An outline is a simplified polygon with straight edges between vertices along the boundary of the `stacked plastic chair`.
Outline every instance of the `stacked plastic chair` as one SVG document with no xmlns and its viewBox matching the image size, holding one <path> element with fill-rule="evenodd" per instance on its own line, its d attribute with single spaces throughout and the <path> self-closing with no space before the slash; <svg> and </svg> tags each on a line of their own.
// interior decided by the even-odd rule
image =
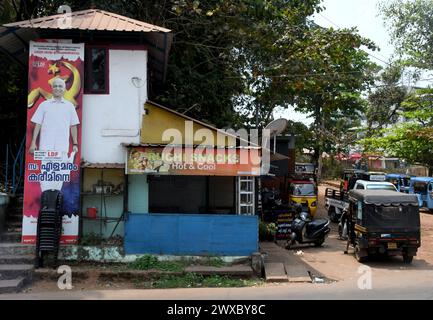
<svg viewBox="0 0 433 320">
<path fill-rule="evenodd" d="M 38 220 L 37 227 L 36 255 L 37 259 L 36 264 L 37 267 L 43 267 L 44 262 L 43 260 L 47 253 L 51 253 L 54 254 L 54 265 L 57 265 L 59 246 L 62 229 L 62 215 L 63 197 L 61 192 L 57 190 L 45 190 L 41 196 L 41 207 Z"/>
</svg>

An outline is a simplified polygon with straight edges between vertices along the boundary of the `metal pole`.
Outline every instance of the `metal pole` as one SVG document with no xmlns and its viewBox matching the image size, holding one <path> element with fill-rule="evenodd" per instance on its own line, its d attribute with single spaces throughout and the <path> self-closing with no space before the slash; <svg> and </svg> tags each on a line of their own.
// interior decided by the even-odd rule
<svg viewBox="0 0 433 320">
<path fill-rule="evenodd" d="M 6 148 L 6 164 L 5 181 L 5 193 L 8 193 L 8 160 L 9 154 L 8 156 L 9 150 L 9 146 L 7 143 Z"/>
</svg>

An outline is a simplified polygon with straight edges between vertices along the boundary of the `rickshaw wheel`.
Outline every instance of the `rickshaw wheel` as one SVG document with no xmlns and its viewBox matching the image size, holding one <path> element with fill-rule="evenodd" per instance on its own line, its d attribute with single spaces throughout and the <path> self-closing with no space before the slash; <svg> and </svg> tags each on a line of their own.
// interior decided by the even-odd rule
<svg viewBox="0 0 433 320">
<path fill-rule="evenodd" d="M 408 264 L 412 263 L 413 259 L 413 256 L 407 254 L 403 254 L 403 262 L 407 264 Z"/>
<path fill-rule="evenodd" d="M 336 216 L 336 212 L 335 207 L 330 206 L 328 210 L 328 215 L 332 223 L 333 222 L 335 223 L 338 222 L 338 220 Z"/>
<path fill-rule="evenodd" d="M 360 256 L 360 254 L 361 248 L 360 250 L 359 245 L 355 245 L 354 252 L 356 260 L 361 263 L 365 262 L 367 259 L 367 257 L 365 256 Z"/>
</svg>

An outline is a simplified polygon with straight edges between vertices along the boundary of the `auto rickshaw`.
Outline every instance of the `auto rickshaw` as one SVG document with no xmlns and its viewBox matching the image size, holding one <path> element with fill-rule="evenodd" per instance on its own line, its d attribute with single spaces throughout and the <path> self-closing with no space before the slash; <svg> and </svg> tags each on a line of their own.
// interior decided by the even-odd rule
<svg viewBox="0 0 433 320">
<path fill-rule="evenodd" d="M 379 182 L 387 180 L 386 179 L 386 173 L 382 172 L 370 171 L 366 171 L 362 173 L 360 173 L 360 179 L 368 181 L 375 181 Z"/>
<path fill-rule="evenodd" d="M 347 222 L 348 238 L 346 254 L 350 244 L 354 247 L 355 258 L 360 262 L 366 261 L 368 257 L 374 254 L 386 254 L 390 256 L 402 255 L 404 263 L 411 263 L 421 244 L 420 235 L 420 216 L 418 202 L 416 195 L 402 193 L 386 190 L 353 190 L 349 192 L 349 206 L 347 214 Z"/>
<path fill-rule="evenodd" d="M 353 188 L 354 183 L 357 179 L 361 179 L 361 174 L 365 172 L 364 170 L 354 169 L 345 169 L 342 174 L 341 177 L 340 188 L 340 192 L 346 192 L 352 188 Z"/>
<path fill-rule="evenodd" d="M 396 187 L 399 192 L 402 192 L 409 193 L 409 186 L 411 177 L 410 175 L 402 174 L 398 174 L 389 173 L 391 174 L 386 174 L 386 181 L 393 183 Z"/>
<path fill-rule="evenodd" d="M 317 186 L 312 178 L 308 179 L 290 180 L 289 191 L 289 203 L 291 204 L 296 203 L 302 205 L 304 211 L 308 212 L 313 218 L 317 211 L 317 203 L 318 197 L 317 195 L 318 191 Z"/>
<path fill-rule="evenodd" d="M 411 194 L 415 194 L 418 198 L 419 207 L 428 209 L 433 213 L 433 177 L 413 177 L 410 179 L 409 192 Z"/>
</svg>

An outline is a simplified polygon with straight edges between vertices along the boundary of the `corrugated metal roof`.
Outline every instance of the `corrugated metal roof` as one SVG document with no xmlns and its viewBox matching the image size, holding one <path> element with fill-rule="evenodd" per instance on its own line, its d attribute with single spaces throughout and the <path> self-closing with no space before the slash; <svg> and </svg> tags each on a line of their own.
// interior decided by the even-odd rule
<svg viewBox="0 0 433 320">
<path fill-rule="evenodd" d="M 28 58 L 28 54 L 27 47 L 28 42 L 37 38 L 38 36 L 36 31 L 31 29 L 25 29 L 28 31 L 24 32 L 24 29 L 11 29 L 3 27 L 0 27 L 0 51 L 4 53 L 12 59 L 20 64 L 20 65 L 25 66 L 27 62 Z"/>
<path fill-rule="evenodd" d="M 289 159 L 289 157 L 281 154 L 279 153 L 273 153 L 271 150 L 260 147 L 254 146 L 236 146 L 238 147 L 230 146 L 226 146 L 228 147 L 224 147 L 224 149 L 237 149 L 256 150 L 260 150 L 264 152 L 268 152 L 270 155 L 270 161 L 276 161 Z M 123 146 L 127 148 L 148 147 L 165 147 L 168 145 L 166 144 L 145 144 L 139 143 L 141 144 L 133 143 L 122 143 Z M 194 148 L 198 148 L 203 147 L 203 148 L 210 147 L 217 149 L 217 148 L 218 147 L 214 146 L 193 145 Z M 173 147 L 187 147 L 184 145 L 176 145 L 175 146 L 174 144 L 169 146 Z"/>
<path fill-rule="evenodd" d="M 137 32 L 171 32 L 171 30 L 120 15 L 97 9 L 88 9 L 90 10 L 85 10 L 73 12 L 70 14 L 71 22 L 70 28 L 65 28 L 63 22 L 67 14 L 60 14 L 12 23 L 4 24 L 5 27 L 33 28 L 48 29 L 66 29 L 118 31 Z"/>
<path fill-rule="evenodd" d="M 60 14 L 7 24 L 0 27 L 0 51 L 8 56 L 26 69 L 28 61 L 28 42 L 42 37 L 47 37 L 51 39 L 63 38 L 64 33 L 67 32 L 67 37 L 80 37 L 82 30 L 93 31 L 96 39 L 100 33 L 101 34 L 112 32 L 111 40 L 115 43 L 121 38 L 124 32 L 130 33 L 131 37 L 137 39 L 137 43 L 146 43 L 149 56 L 149 67 L 153 72 L 155 78 L 161 81 L 165 81 L 169 51 L 173 40 L 173 36 L 171 30 L 98 9 L 91 9 L 71 13 L 71 28 L 66 28 L 62 27 L 62 22 L 66 15 Z"/>
<path fill-rule="evenodd" d="M 125 168 L 125 164 L 119 163 L 90 163 L 86 161 L 85 161 L 81 163 L 81 167 L 83 168 L 87 168 L 104 169 L 104 168 L 111 169 L 123 169 Z"/>
<path fill-rule="evenodd" d="M 164 147 L 168 146 L 176 148 L 177 147 L 188 147 L 188 145 L 167 144 L 135 143 L 121 143 L 121 145 L 128 148 L 141 147 Z M 262 147 L 252 146 L 226 146 L 222 148 L 218 146 L 211 145 L 207 145 L 195 144 L 190 147 L 197 148 L 210 148 L 219 149 L 217 148 L 226 149 L 247 149 L 260 150 L 261 148 Z"/>
</svg>

